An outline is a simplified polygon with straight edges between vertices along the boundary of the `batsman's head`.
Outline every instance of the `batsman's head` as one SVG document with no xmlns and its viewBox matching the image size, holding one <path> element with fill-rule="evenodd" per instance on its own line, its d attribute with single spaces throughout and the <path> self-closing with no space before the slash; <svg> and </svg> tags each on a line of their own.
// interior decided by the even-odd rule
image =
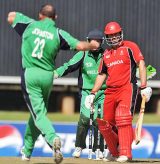
<svg viewBox="0 0 160 164">
<path fill-rule="evenodd" d="M 118 46 L 122 43 L 123 39 L 123 32 L 121 26 L 116 22 L 109 22 L 105 27 L 105 28 L 104 32 L 106 37 L 106 41 L 108 45 L 114 47 L 114 46 Z"/>
<path fill-rule="evenodd" d="M 95 40 L 100 43 L 100 47 L 97 49 L 91 51 L 93 52 L 97 53 L 95 52 L 100 53 L 101 49 L 102 50 L 101 46 L 102 46 L 104 40 L 104 36 L 103 32 L 99 31 L 101 30 L 95 29 L 93 30 L 88 33 L 87 40 L 89 43 L 91 40 Z"/>
<path fill-rule="evenodd" d="M 47 17 L 48 18 L 53 19 L 51 20 L 55 20 L 57 18 L 56 11 L 53 5 L 49 4 L 46 4 L 42 6 L 39 12 L 39 19 L 41 20 Z"/>
</svg>

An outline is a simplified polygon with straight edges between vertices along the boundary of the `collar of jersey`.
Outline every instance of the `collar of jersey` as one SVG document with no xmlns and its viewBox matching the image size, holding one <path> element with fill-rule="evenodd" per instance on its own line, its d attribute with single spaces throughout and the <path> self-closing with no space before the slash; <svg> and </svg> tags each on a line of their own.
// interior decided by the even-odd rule
<svg viewBox="0 0 160 164">
<path fill-rule="evenodd" d="M 92 57 L 93 59 L 94 57 L 94 56 L 89 50 L 88 52 L 88 56 Z M 101 52 L 99 55 L 98 53 L 98 59 L 102 57 L 102 56 Z"/>
<path fill-rule="evenodd" d="M 53 21 L 53 20 L 49 18 L 44 18 L 46 19 L 42 20 L 47 22 L 48 25 L 48 23 L 51 24 L 55 25 L 55 21 Z"/>
</svg>

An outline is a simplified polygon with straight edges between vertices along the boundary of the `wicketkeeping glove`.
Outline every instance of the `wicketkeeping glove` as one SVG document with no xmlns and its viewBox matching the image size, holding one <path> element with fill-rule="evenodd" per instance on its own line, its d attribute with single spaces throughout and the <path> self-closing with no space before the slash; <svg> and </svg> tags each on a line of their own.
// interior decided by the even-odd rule
<svg viewBox="0 0 160 164">
<path fill-rule="evenodd" d="M 147 79 L 147 80 L 150 79 L 156 75 L 156 68 L 152 67 L 154 66 L 149 65 L 146 67 Z M 140 77 L 139 72 L 139 68 L 137 68 L 136 73 L 136 77 L 139 78 L 140 78 L 139 75 Z"/>
<path fill-rule="evenodd" d="M 92 108 L 94 104 L 95 94 L 93 93 L 89 94 L 91 95 L 86 96 L 85 100 L 85 104 L 86 108 L 91 109 Z"/>
<path fill-rule="evenodd" d="M 146 99 L 145 99 L 147 103 L 149 101 L 152 94 L 152 88 L 151 87 L 147 87 L 143 89 L 142 88 L 140 92 L 142 97 L 145 96 Z"/>
</svg>

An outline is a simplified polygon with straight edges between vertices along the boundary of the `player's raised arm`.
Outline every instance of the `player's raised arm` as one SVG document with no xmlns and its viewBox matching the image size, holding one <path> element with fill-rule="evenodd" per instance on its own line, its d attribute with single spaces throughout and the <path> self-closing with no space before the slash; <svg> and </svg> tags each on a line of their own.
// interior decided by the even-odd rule
<svg viewBox="0 0 160 164">
<path fill-rule="evenodd" d="M 19 12 L 9 12 L 7 20 L 8 22 L 20 36 L 22 36 L 24 32 L 28 25 L 34 21 L 34 19 L 30 18 L 27 16 Z"/>
<path fill-rule="evenodd" d="M 100 43 L 95 40 L 89 41 L 91 42 L 84 41 L 80 41 L 75 38 L 67 32 L 61 29 L 58 29 L 58 31 L 60 42 L 60 49 L 64 50 L 71 49 L 81 51 L 94 50 L 99 48 L 100 44 Z"/>
<path fill-rule="evenodd" d="M 97 49 L 100 45 L 96 40 L 92 40 L 91 42 L 81 41 L 77 44 L 76 49 L 80 51 L 84 51 Z"/>
</svg>

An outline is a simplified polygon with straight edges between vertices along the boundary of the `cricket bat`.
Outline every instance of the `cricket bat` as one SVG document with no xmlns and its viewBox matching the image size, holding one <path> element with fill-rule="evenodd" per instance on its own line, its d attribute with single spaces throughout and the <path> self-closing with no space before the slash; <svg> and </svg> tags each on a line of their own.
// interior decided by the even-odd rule
<svg viewBox="0 0 160 164">
<path fill-rule="evenodd" d="M 144 96 L 143 95 L 142 99 L 140 111 L 138 119 L 136 124 L 135 133 L 135 143 L 136 145 L 140 142 L 141 138 L 141 133 L 143 121 L 144 114 L 145 108 L 145 101 L 146 97 Z"/>
<path fill-rule="evenodd" d="M 135 133 L 135 141 L 136 145 L 140 142 L 141 138 L 141 133 L 143 121 L 144 114 L 145 108 L 145 99 L 146 99 L 144 95 L 142 98 L 142 99 L 140 111 L 138 119 L 136 124 Z M 150 79 L 156 75 L 156 70 L 153 66 L 149 65 L 148 65 L 146 69 L 147 75 L 147 80 Z M 139 78 L 139 71 L 137 70 L 136 76 Z"/>
</svg>

